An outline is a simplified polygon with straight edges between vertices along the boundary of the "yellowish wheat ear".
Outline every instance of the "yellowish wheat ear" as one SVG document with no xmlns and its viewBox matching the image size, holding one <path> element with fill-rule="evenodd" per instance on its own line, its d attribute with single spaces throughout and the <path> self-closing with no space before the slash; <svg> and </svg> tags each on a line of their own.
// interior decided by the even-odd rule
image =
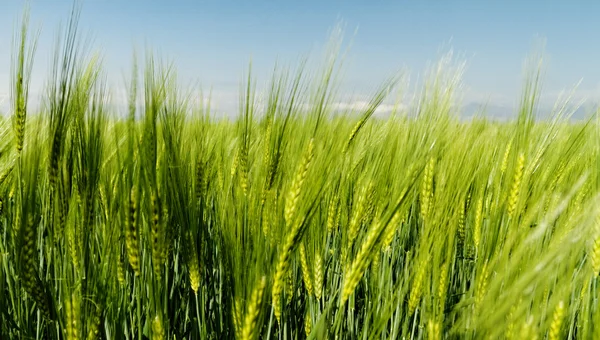
<svg viewBox="0 0 600 340">
<path fill-rule="evenodd" d="M 308 172 L 308 170 L 312 161 L 314 153 L 314 142 L 311 138 L 306 153 L 301 162 L 292 183 L 285 202 L 285 221 L 288 226 L 292 225 L 298 202 L 303 184 Z"/>
<path fill-rule="evenodd" d="M 315 255 L 314 274 L 314 290 L 315 296 L 317 299 L 321 299 L 323 288 L 323 264 L 322 257 L 318 251 Z"/>
<path fill-rule="evenodd" d="M 589 256 L 593 274 L 596 277 L 600 275 L 600 215 L 598 215 L 595 222 L 593 235 L 593 239 L 591 247 Z"/>
<path fill-rule="evenodd" d="M 512 144 L 513 140 L 511 139 L 507 145 L 504 154 L 501 164 L 501 169 L 500 167 L 501 175 L 502 175 L 506 172 L 508 165 L 508 161 L 512 146 Z"/>
<path fill-rule="evenodd" d="M 311 273 L 308 264 L 308 262 L 305 248 L 304 243 L 300 243 L 299 251 L 303 280 L 304 283 L 308 293 L 308 295 L 313 295 L 313 282 Z"/>
<path fill-rule="evenodd" d="M 416 275 L 413 281 L 409 298 L 408 306 L 409 310 L 409 315 L 412 316 L 416 309 L 421 298 L 423 285 L 423 280 L 425 279 L 426 269 L 426 261 L 423 261 L 418 265 Z"/>
<path fill-rule="evenodd" d="M 473 231 L 473 241 L 475 249 L 475 251 L 477 254 L 479 250 L 479 246 L 481 242 L 481 231 L 483 220 L 482 222 L 483 216 L 482 218 L 483 212 L 483 195 L 478 201 L 477 203 L 475 215 L 475 219 Z"/>
<path fill-rule="evenodd" d="M 373 253 L 378 253 L 379 248 L 375 249 L 378 239 L 378 235 L 382 232 L 382 228 L 385 228 L 385 225 L 376 220 L 370 230 L 367 234 L 360 249 L 353 262 L 349 264 L 345 274 L 341 299 L 341 305 L 343 305 L 353 293 L 373 257 Z"/>
<path fill-rule="evenodd" d="M 307 315 L 305 315 L 304 322 L 305 335 L 308 337 L 311 334 L 312 330 L 312 321 L 310 316 L 307 312 Z"/>
<path fill-rule="evenodd" d="M 448 262 L 445 262 L 442 266 L 440 273 L 438 292 L 439 303 L 440 307 L 440 313 L 444 313 L 446 297 L 447 292 L 448 270 Z"/>
<path fill-rule="evenodd" d="M 548 338 L 550 340 L 556 340 L 560 339 L 560 334 L 565 312 L 565 304 L 561 299 L 558 303 L 554 310 L 552 318 L 552 322 L 549 329 Z"/>
<path fill-rule="evenodd" d="M 433 320 L 433 319 L 429 319 L 427 325 L 427 339 L 430 340 L 439 340 L 442 338 L 441 333 L 441 326 L 439 322 Z"/>
<path fill-rule="evenodd" d="M 424 222 L 428 221 L 433 198 L 433 180 L 435 165 L 435 159 L 432 157 L 430 157 L 424 171 L 422 182 L 421 191 L 421 216 Z"/>
<path fill-rule="evenodd" d="M 246 340 L 254 339 L 256 334 L 257 326 L 257 321 L 260 313 L 264 290 L 266 286 L 266 277 L 263 276 L 252 292 L 247 309 L 241 334 L 242 334 L 241 339 Z"/>
<path fill-rule="evenodd" d="M 537 340 L 539 336 L 538 335 L 533 316 L 530 316 L 528 319 L 523 321 L 520 332 L 519 337 L 519 339 L 528 339 Z"/>
<path fill-rule="evenodd" d="M 477 283 L 477 290 L 475 294 L 476 300 L 476 305 L 479 306 L 483 300 L 485 296 L 487 289 L 489 273 L 488 268 L 488 261 L 486 260 L 483 265 L 481 270 L 478 276 Z"/>
<path fill-rule="evenodd" d="M 191 232 L 189 232 L 187 237 L 189 246 L 188 266 L 190 282 L 190 285 L 195 294 L 197 294 L 200 286 L 201 276 L 197 250 L 196 243 L 193 237 Z"/>
<path fill-rule="evenodd" d="M 162 320 L 159 315 L 157 315 L 153 318 L 152 323 L 152 340 L 164 340 L 165 338 L 165 331 L 164 329 Z"/>
<path fill-rule="evenodd" d="M 525 159 L 523 153 L 520 153 L 518 159 L 517 164 L 510 193 L 508 200 L 508 206 L 507 211 L 509 218 L 513 216 L 517 207 L 520 191 L 521 183 L 523 176 L 523 171 L 525 163 Z"/>
<path fill-rule="evenodd" d="M 243 315 L 242 309 L 243 311 L 242 301 L 239 297 L 235 297 L 233 301 L 233 316 L 232 314 L 235 331 L 236 337 L 237 338 L 241 338 L 242 327 L 243 319 L 242 321 Z"/>
</svg>

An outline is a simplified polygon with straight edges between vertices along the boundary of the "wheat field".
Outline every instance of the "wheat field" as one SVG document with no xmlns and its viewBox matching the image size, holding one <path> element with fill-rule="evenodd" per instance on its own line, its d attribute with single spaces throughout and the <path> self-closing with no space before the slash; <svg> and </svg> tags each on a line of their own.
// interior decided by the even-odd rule
<svg viewBox="0 0 600 340">
<path fill-rule="evenodd" d="M 549 119 L 537 119 L 535 114 L 540 91 L 538 59 L 529 60 L 519 110 L 513 119 L 502 123 L 480 116 L 465 121 L 458 110 L 461 69 L 444 58 L 430 70 L 416 98 L 384 119 L 373 116 L 379 106 L 401 89 L 402 77 L 386 79 L 363 110 L 333 112 L 339 58 L 328 58 L 321 71 L 311 76 L 304 67 L 274 70 L 263 104 L 257 105 L 257 87 L 250 71 L 241 89 L 239 115 L 234 120 L 214 116 L 208 98 L 194 102 L 189 90 L 178 85 L 175 68 L 149 53 L 133 58 L 128 112 L 114 112 L 101 58 L 83 48 L 77 31 L 78 11 L 74 11 L 57 46 L 40 110 L 28 110 L 31 71 L 35 60 L 37 36 L 28 30 L 27 11 L 16 34 L 11 69 L 11 112 L 0 119 L 0 339 L 585 339 L 600 338 L 600 319 L 598 277 L 600 270 L 600 222 L 599 213 L 600 121 L 595 114 L 583 123 L 569 120 L 569 97 L 558 103 Z"/>
</svg>

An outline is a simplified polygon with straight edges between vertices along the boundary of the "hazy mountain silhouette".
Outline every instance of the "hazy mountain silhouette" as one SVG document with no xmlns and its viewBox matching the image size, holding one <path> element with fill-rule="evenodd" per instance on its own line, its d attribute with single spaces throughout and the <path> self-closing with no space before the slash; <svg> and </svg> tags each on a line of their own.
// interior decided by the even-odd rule
<svg viewBox="0 0 600 340">
<path fill-rule="evenodd" d="M 464 119 L 469 119 L 476 116 L 482 116 L 494 120 L 504 121 L 516 118 L 518 114 L 518 106 L 507 106 L 472 102 L 463 106 L 460 117 Z M 579 107 L 572 106 L 565 108 L 565 113 L 571 115 L 571 120 L 585 120 L 595 113 L 599 106 L 598 103 L 589 103 Z M 536 119 L 546 119 L 551 117 L 554 113 L 555 109 L 551 106 L 544 106 L 540 105 L 536 110 Z"/>
</svg>

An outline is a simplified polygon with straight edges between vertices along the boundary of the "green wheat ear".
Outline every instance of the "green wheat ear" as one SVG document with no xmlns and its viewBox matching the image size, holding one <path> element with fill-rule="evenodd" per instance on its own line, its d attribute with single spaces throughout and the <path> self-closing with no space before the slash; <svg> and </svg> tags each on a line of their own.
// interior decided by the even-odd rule
<svg viewBox="0 0 600 340">
<path fill-rule="evenodd" d="M 289 190 L 285 203 L 285 221 L 288 226 L 290 226 L 295 222 L 293 221 L 301 191 L 314 155 L 314 142 L 312 138 L 309 142 L 306 153 L 299 166 L 295 176 Z"/>
<path fill-rule="evenodd" d="M 140 276 L 141 270 L 139 247 L 139 233 L 137 224 L 138 222 L 138 196 L 137 189 L 133 187 L 128 198 L 128 211 L 125 222 L 126 228 L 126 237 L 127 253 L 130 264 L 134 272 L 135 276 Z"/>
<path fill-rule="evenodd" d="M 39 36 L 39 32 L 33 37 L 33 41 L 29 41 L 28 31 L 29 23 L 29 8 L 27 7 L 24 12 L 20 29 L 15 35 L 12 48 L 19 52 L 13 53 L 13 58 L 11 64 L 11 76 L 12 80 L 11 93 L 11 99 L 13 115 L 13 124 L 15 135 L 16 145 L 16 149 L 19 154 L 22 152 L 25 138 L 26 121 L 28 108 L 27 106 L 29 98 L 29 89 L 35 52 L 37 47 L 37 41 Z"/>
<path fill-rule="evenodd" d="M 296 208 L 304 181 L 307 176 L 314 154 L 314 144 L 312 139 L 310 139 L 306 152 L 299 165 L 285 201 L 285 222 L 288 229 L 276 263 L 274 281 L 273 280 L 272 298 L 274 313 L 278 321 L 281 321 L 282 305 L 281 297 L 284 285 L 284 280 L 289 271 L 291 255 L 300 242 L 302 227 L 302 222 L 296 222 L 295 217 Z"/>
<path fill-rule="evenodd" d="M 188 246 L 188 253 L 189 251 L 188 260 L 188 266 L 190 286 L 196 295 L 199 291 L 201 278 L 200 265 L 198 259 L 198 254 L 195 240 L 191 232 L 186 235 Z"/>
</svg>

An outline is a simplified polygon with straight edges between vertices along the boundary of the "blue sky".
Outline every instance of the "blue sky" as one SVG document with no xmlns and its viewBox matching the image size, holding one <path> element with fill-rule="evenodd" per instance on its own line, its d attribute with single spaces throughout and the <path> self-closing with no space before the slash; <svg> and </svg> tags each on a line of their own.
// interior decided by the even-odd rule
<svg viewBox="0 0 600 340">
<path fill-rule="evenodd" d="M 491 104 L 512 105 L 517 101 L 522 82 L 521 70 L 523 62 L 538 37 L 546 40 L 545 100 L 549 105 L 561 90 L 568 90 L 583 78 L 577 93 L 579 97 L 600 98 L 600 45 L 597 40 L 600 29 L 600 2 L 592 1 L 440 1 L 225 1 L 87 0 L 84 4 L 80 25 L 81 32 L 92 34 L 94 47 L 102 52 L 111 84 L 121 87 L 124 77 L 129 76 L 133 44 L 142 49 L 147 45 L 174 61 L 183 81 L 198 81 L 206 88 L 212 85 L 216 104 L 227 110 L 237 107 L 239 83 L 251 57 L 259 80 L 267 79 L 276 61 L 294 66 L 302 55 L 320 57 L 330 31 L 340 20 L 344 23 L 346 40 L 352 39 L 352 47 L 344 68 L 343 89 L 360 95 L 366 94 L 391 74 L 403 68 L 410 70 L 412 82 L 450 46 L 467 65 L 464 82 L 466 88 L 465 103 L 479 102 L 491 97 Z M 37 91 L 48 74 L 48 67 L 59 22 L 67 20 L 72 1 L 68 0 L 31 0 L 31 25 L 42 29 L 33 82 L 33 91 Z M 4 0 L 0 5 L 0 97 L 8 92 L 11 41 L 15 20 L 19 19 L 25 2 L 20 0 Z"/>
</svg>

